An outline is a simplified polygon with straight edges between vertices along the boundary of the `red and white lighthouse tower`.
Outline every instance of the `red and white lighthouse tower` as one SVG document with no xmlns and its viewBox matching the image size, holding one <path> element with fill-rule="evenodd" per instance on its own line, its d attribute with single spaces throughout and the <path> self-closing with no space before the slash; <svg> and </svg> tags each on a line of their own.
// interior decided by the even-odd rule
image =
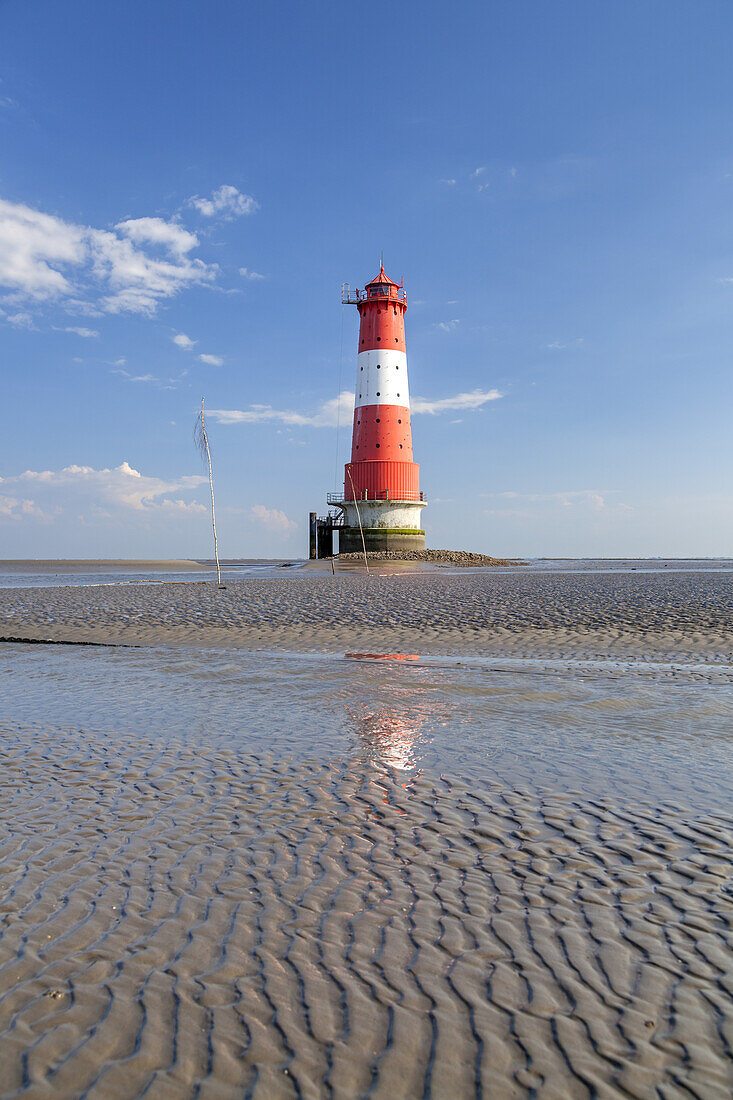
<svg viewBox="0 0 733 1100">
<path fill-rule="evenodd" d="M 351 459 L 346 465 L 343 497 L 329 496 L 329 502 L 342 510 L 345 525 L 339 529 L 339 548 L 341 552 L 362 551 L 362 531 L 367 551 L 421 549 L 426 545 L 420 514 L 426 505 L 419 487 L 419 466 L 413 459 L 404 321 L 407 299 L 403 286 L 390 281 L 382 266 L 378 276 L 352 297 L 347 283 L 343 287 L 342 302 L 357 305 L 360 319 Z"/>
</svg>

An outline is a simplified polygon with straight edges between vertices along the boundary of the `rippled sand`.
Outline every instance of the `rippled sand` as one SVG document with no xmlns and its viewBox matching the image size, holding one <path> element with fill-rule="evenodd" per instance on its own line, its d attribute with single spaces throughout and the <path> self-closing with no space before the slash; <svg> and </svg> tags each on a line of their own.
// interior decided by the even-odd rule
<svg viewBox="0 0 733 1100">
<path fill-rule="evenodd" d="M 679 658 L 701 656 L 708 660 L 729 660 L 733 649 L 733 572 L 593 574 L 476 573 L 468 576 L 433 573 L 365 576 L 355 571 L 342 575 L 292 571 L 285 579 L 230 582 L 224 592 L 207 582 L 0 590 L 0 636 L 126 644 L 186 644 L 267 649 L 339 651 L 346 649 L 515 656 Z"/>
<path fill-rule="evenodd" d="M 703 1097 L 730 1095 L 732 961 L 731 824 L 713 813 L 690 821 L 670 807 L 658 809 L 498 788 L 473 789 L 450 778 L 400 780 L 343 762 L 329 765 L 283 763 L 246 754 L 167 750 L 135 740 L 124 762 L 106 744 L 57 731 L 50 745 L 30 729 L 20 764 L 3 754 L 12 836 L 3 843 L 2 1040 L 1 1088 L 69 1096 L 193 1095 L 250 1095 L 424 1096 L 523 1095 L 586 1096 L 610 1086 L 647 1097 L 662 1083 Z"/>
<path fill-rule="evenodd" d="M 412 1097 L 729 1097 L 733 1091 L 733 821 L 730 803 L 733 750 L 733 664 L 722 640 L 703 661 L 695 636 L 725 638 L 730 582 L 686 581 L 671 592 L 613 578 L 613 589 L 524 586 L 514 576 L 482 613 L 483 588 L 457 627 L 468 644 L 491 634 L 481 615 L 492 615 L 529 647 L 534 630 L 566 631 L 582 649 L 580 625 L 616 616 L 620 638 L 633 638 L 633 609 L 646 608 L 644 637 L 673 636 L 683 661 L 618 660 L 613 650 L 593 659 L 492 657 L 406 660 L 246 653 L 235 620 L 256 624 L 276 605 L 275 621 L 322 612 L 334 627 L 337 605 L 326 588 L 249 582 L 226 611 L 206 586 L 176 585 L 109 593 L 52 591 L 0 593 L 2 613 L 33 615 L 50 630 L 136 630 L 139 643 L 159 612 L 180 635 L 175 648 L 130 649 L 12 645 L 0 647 L 0 1089 L 2 1097 Z M 441 578 L 415 597 L 435 617 L 467 590 Z M 394 586 L 381 613 L 368 582 L 356 580 L 354 617 L 368 605 L 383 626 L 393 612 Z M 183 645 L 188 630 L 220 648 Z"/>
</svg>

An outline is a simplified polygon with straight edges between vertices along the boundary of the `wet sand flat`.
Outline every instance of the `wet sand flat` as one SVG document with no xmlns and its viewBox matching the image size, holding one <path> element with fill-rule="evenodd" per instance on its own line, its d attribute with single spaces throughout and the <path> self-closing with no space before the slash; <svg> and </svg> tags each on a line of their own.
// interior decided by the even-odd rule
<svg viewBox="0 0 733 1100">
<path fill-rule="evenodd" d="M 518 574 L 475 573 L 468 576 L 432 573 L 365 576 L 354 571 L 346 575 L 294 572 L 282 579 L 229 582 L 224 592 L 208 582 L 0 590 L 0 636 L 119 644 L 224 646 L 228 648 L 339 651 L 350 649 L 513 656 L 679 658 L 730 659 L 733 649 L 733 573 Z"/>
<path fill-rule="evenodd" d="M 243 583 L 233 594 L 192 584 L 0 592 L 0 605 L 16 629 L 120 633 L 144 648 L 0 646 L 0 1094 L 5 1097 L 494 1097 L 726 1097 L 733 1091 L 733 822 L 730 801 L 733 752 L 733 667 L 728 646 L 730 579 L 686 577 L 671 585 L 625 575 L 573 586 L 573 578 L 495 578 L 409 578 L 345 578 L 330 588 L 319 579 Z M 362 639 L 419 638 L 412 615 L 424 615 L 438 649 L 457 637 L 463 647 L 441 656 L 404 660 L 344 656 Z M 310 636 L 311 652 L 337 637 L 352 644 L 336 653 L 267 654 L 267 614 L 289 640 Z M 441 617 L 463 605 L 465 611 L 442 632 Z M 373 634 L 359 635 L 355 625 L 369 615 Z M 532 638 L 550 631 L 551 646 Z M 318 615 L 332 633 L 318 633 Z"/>
</svg>

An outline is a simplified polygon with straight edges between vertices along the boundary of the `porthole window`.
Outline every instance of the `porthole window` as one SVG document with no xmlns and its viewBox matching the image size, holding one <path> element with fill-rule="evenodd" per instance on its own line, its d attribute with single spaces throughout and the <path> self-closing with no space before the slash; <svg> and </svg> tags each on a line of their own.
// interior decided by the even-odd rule
<svg viewBox="0 0 733 1100">
<path fill-rule="evenodd" d="M 380 418 L 376 418 L 376 423 L 381 423 Z"/>
<path fill-rule="evenodd" d="M 398 424 L 401 424 L 402 420 L 401 422 L 401 419 L 398 419 Z"/>
<path fill-rule="evenodd" d="M 403 449 L 403 447 L 401 443 L 399 446 L 399 449 Z"/>
<path fill-rule="evenodd" d="M 398 338 L 394 337 L 396 338 L 394 338 L 395 342 L 398 342 Z M 362 342 L 363 344 L 363 341 Z"/>
<path fill-rule="evenodd" d="M 377 369 L 381 369 L 381 365 L 379 364 L 377 364 Z"/>
<path fill-rule="evenodd" d="M 401 396 L 399 395 L 401 394 L 397 393 L 397 397 Z"/>
<path fill-rule="evenodd" d="M 380 444 L 378 442 L 376 445 L 377 450 L 378 449 L 380 448 Z"/>
<path fill-rule="evenodd" d="M 360 368 L 360 369 L 362 372 L 364 368 L 363 367 L 362 365 Z"/>
<path fill-rule="evenodd" d="M 381 342 L 381 337 L 377 337 L 377 341 L 380 342 Z"/>
<path fill-rule="evenodd" d="M 380 396 L 380 392 L 378 390 L 376 395 L 379 397 Z"/>
<path fill-rule="evenodd" d="M 399 370 L 399 365 L 396 365 L 396 370 Z"/>
</svg>

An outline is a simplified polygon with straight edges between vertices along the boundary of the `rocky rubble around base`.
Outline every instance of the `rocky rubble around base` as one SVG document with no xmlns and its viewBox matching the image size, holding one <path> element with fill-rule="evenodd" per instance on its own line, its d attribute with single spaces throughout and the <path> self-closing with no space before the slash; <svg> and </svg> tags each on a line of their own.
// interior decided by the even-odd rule
<svg viewBox="0 0 733 1100">
<path fill-rule="evenodd" d="M 464 551 L 432 550 L 392 550 L 367 552 L 367 560 L 403 560 L 471 567 L 482 566 L 501 566 L 522 565 L 522 562 L 496 558 L 481 554 Z M 351 552 L 337 555 L 338 560 L 347 561 L 354 561 L 363 560 L 363 554 Z"/>
</svg>

